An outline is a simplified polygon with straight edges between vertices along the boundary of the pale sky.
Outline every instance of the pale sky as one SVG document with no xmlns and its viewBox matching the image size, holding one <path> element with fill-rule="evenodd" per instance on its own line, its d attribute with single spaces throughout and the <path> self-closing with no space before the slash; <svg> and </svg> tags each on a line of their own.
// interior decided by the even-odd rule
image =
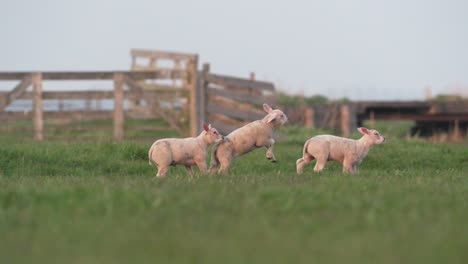
<svg viewBox="0 0 468 264">
<path fill-rule="evenodd" d="M 293 93 L 321 94 L 334 98 L 346 97 L 358 100 L 423 99 L 425 86 L 431 86 L 433 93 L 468 90 L 468 0 L 338 0 L 308 1 L 234 0 L 230 1 L 212 0 L 183 1 L 173 0 L 136 0 L 128 1 L 106 0 L 81 0 L 77 1 L 55 0 L 3 0 L 0 10 L 0 71 L 54 70 L 59 71 L 125 70 L 130 68 L 130 48 L 139 48 L 199 53 L 201 62 L 209 62 L 213 72 L 247 78 L 251 70 L 256 73 L 257 78 L 274 82 L 277 88 Z"/>
</svg>

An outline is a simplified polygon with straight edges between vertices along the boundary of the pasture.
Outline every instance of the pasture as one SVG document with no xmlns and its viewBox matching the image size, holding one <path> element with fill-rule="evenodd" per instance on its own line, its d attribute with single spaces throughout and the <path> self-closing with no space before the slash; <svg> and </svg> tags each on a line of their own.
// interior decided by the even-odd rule
<svg viewBox="0 0 468 264">
<path fill-rule="evenodd" d="M 304 141 L 319 132 L 290 126 L 279 130 L 286 137 L 275 145 L 275 153 L 279 163 L 273 165 L 265 159 L 265 152 L 262 148 L 235 160 L 228 174 L 188 176 L 183 167 L 171 168 L 165 179 L 153 179 L 157 168 L 148 165 L 147 150 L 152 142 L 113 142 L 109 141 L 41 142 L 15 139 L 15 135 L 3 133 L 0 139 L 0 263 L 7 263 L 468 263 L 468 142 L 431 144 L 423 140 L 405 138 L 391 125 L 379 130 L 388 137 L 385 144 L 373 147 L 356 175 L 343 175 L 339 164 L 330 161 L 322 174 L 312 173 L 313 163 L 305 167 L 303 176 L 295 173 L 295 161 L 300 157 Z"/>
</svg>

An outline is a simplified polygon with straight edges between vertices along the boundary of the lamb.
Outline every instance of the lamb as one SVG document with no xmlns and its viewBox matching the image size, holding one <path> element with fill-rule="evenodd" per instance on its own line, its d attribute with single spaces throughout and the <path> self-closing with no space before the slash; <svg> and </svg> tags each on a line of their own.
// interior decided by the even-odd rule
<svg viewBox="0 0 468 264">
<path fill-rule="evenodd" d="M 303 157 L 296 161 L 296 169 L 298 174 L 302 174 L 304 165 L 308 163 L 313 159 L 317 160 L 313 171 L 321 172 L 328 160 L 336 160 L 343 164 L 343 172 L 347 172 L 352 173 L 356 172 L 358 166 L 367 154 L 371 146 L 375 144 L 382 144 L 386 139 L 376 130 L 361 127 L 357 129 L 363 135 L 359 140 L 355 140 L 331 135 L 319 135 L 311 138 L 305 142 L 303 150 Z"/>
<path fill-rule="evenodd" d="M 198 137 L 182 138 L 171 138 L 161 139 L 154 142 L 149 150 L 148 156 L 150 166 L 153 162 L 158 168 L 157 177 L 161 177 L 165 175 L 170 165 L 173 166 L 180 164 L 184 165 L 188 174 L 192 176 L 193 174 L 192 166 L 197 165 L 200 170 L 204 175 L 207 171 L 206 160 L 208 146 L 223 139 L 223 137 L 216 129 L 211 127 L 211 125 L 203 124 L 203 130 Z"/>
<path fill-rule="evenodd" d="M 210 173 L 214 173 L 220 163 L 220 167 L 217 173 L 222 173 L 227 170 L 234 158 L 249 152 L 256 148 L 264 147 L 267 149 L 266 154 L 266 158 L 273 162 L 277 162 L 273 152 L 273 145 L 275 141 L 272 136 L 273 130 L 287 122 L 287 116 L 281 111 L 277 109 L 273 110 L 269 105 L 263 103 L 263 108 L 268 114 L 261 120 L 255 121 L 235 130 L 225 137 L 225 139 L 216 144 L 212 151 L 212 156 L 211 160 Z"/>
</svg>

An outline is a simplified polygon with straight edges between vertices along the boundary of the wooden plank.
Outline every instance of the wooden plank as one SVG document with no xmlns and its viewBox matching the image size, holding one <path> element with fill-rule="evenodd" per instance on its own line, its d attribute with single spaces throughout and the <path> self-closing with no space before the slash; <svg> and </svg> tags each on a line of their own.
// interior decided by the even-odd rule
<svg viewBox="0 0 468 264">
<path fill-rule="evenodd" d="M 251 121 L 241 121 L 237 119 L 232 118 L 221 114 L 215 113 L 210 113 L 208 116 L 208 120 L 209 122 L 214 121 L 216 121 L 231 125 L 238 127 L 244 126 L 246 124 L 250 122 Z"/>
<path fill-rule="evenodd" d="M 34 94 L 33 107 L 34 116 L 33 117 L 33 121 L 34 139 L 40 141 L 44 140 L 43 131 L 43 125 L 42 92 L 42 74 L 40 73 L 33 73 L 32 76 L 33 90 Z"/>
<path fill-rule="evenodd" d="M 197 119 L 198 119 L 200 123 L 207 122 L 206 117 L 206 103 L 208 98 L 207 97 L 207 89 L 208 83 L 206 80 L 206 75 L 209 74 L 210 68 L 210 64 L 206 63 L 204 64 L 203 65 L 202 71 L 203 72 L 199 73 L 197 89 L 198 90 L 197 97 Z M 203 124 L 200 124 L 200 130 L 202 126 L 202 125 Z"/>
<path fill-rule="evenodd" d="M 131 56 L 134 57 L 159 58 L 162 59 L 183 60 L 186 59 L 192 59 L 198 56 L 197 54 L 188 53 L 176 52 L 161 51 L 157 50 L 137 49 L 132 49 L 131 52 Z"/>
<path fill-rule="evenodd" d="M 190 92 L 189 102 L 190 108 L 190 132 L 191 136 L 197 136 L 202 130 L 202 126 L 203 120 L 198 119 L 201 117 L 197 114 L 199 111 L 199 106 L 197 106 L 197 93 L 198 95 L 197 86 L 198 76 L 197 72 L 198 62 L 198 56 L 196 56 L 188 60 L 186 64 L 186 68 L 188 72 L 187 85 Z"/>
<path fill-rule="evenodd" d="M 161 125 L 128 125 L 127 124 L 126 129 L 130 129 L 134 131 L 137 130 L 141 131 L 144 130 L 158 131 L 159 130 L 166 130 L 171 129 L 170 127 Z"/>
<path fill-rule="evenodd" d="M 113 91 L 108 91 L 85 90 L 81 91 L 43 91 L 42 96 L 43 100 L 73 100 L 77 99 L 90 100 L 111 99 L 115 98 L 114 97 Z M 138 91 L 130 91 L 124 90 L 124 97 L 133 96 L 137 99 L 144 99 L 144 95 L 136 92 Z M 34 95 L 33 92 L 24 92 L 18 99 L 33 99 Z M 160 93 L 154 91 L 147 91 L 146 93 L 155 95 Z M 5 92 L 0 92 L 0 97 L 9 95 Z"/>
<path fill-rule="evenodd" d="M 209 96 L 208 99 L 210 102 L 216 104 L 221 105 L 227 108 L 231 108 L 240 110 L 245 112 L 249 112 L 256 113 L 261 115 L 265 115 L 265 113 L 261 106 L 256 106 L 252 104 L 248 103 L 241 102 L 229 99 L 229 98 L 218 96 Z"/>
<path fill-rule="evenodd" d="M 25 78 L 26 76 L 31 74 L 31 72 L 0 72 L 0 80 L 21 80 Z"/>
<path fill-rule="evenodd" d="M 114 105 L 113 124 L 114 130 L 113 128 L 114 139 L 119 140 L 123 140 L 124 134 L 124 112 L 123 103 L 124 99 L 123 94 L 123 75 L 120 73 L 115 73 L 114 78 Z"/>
<path fill-rule="evenodd" d="M 259 90 L 274 91 L 275 89 L 273 84 L 269 82 L 259 81 L 253 81 L 251 80 L 234 77 L 215 74 L 214 74 L 209 73 L 206 77 L 207 81 L 221 86 L 226 85 L 232 86 L 249 88 L 250 89 Z"/>
<path fill-rule="evenodd" d="M 121 72 L 124 74 L 135 80 L 152 79 L 182 79 L 187 77 L 187 74 L 185 70 L 165 69 L 159 69 L 155 71 L 139 71 Z"/>
<path fill-rule="evenodd" d="M 224 106 L 219 105 L 212 102 L 208 102 L 207 107 L 207 112 L 212 113 L 217 113 L 225 115 L 231 117 L 246 120 L 256 120 L 260 119 L 264 117 L 265 116 L 254 112 L 241 110 L 234 108 L 228 108 Z"/>
<path fill-rule="evenodd" d="M 144 71 L 88 71 L 90 72 L 82 71 L 48 72 L 42 72 L 42 79 L 45 80 L 113 80 L 114 73 L 120 73 L 125 74 L 129 76 L 135 80 L 150 79 L 172 79 L 185 78 L 186 74 L 185 70 L 161 69 L 162 70 Z M 32 73 L 28 72 L 0 72 L 0 80 L 20 80 Z"/>
<path fill-rule="evenodd" d="M 212 88 L 214 87 L 208 87 L 207 90 L 207 94 L 210 96 L 221 96 L 234 100 L 251 103 L 259 105 L 262 105 L 263 103 L 272 104 L 274 103 L 274 99 L 272 97 L 262 96 L 255 96 L 243 93 L 239 93 L 231 90 Z"/>
<path fill-rule="evenodd" d="M 31 127 L 17 126 L 0 126 L 0 131 L 5 132 L 31 132 L 32 130 L 32 128 Z"/>
<path fill-rule="evenodd" d="M 77 111 L 44 111 L 43 114 L 44 119 L 48 122 L 55 121 L 67 121 L 75 120 L 86 121 L 102 119 L 110 119 L 114 116 L 112 111 L 97 110 L 93 110 L 87 111 L 79 110 Z M 8 121 L 31 120 L 33 117 L 33 112 L 0 112 L 0 121 Z"/>
<path fill-rule="evenodd" d="M 181 127 L 173 117 L 168 114 L 159 106 L 159 102 L 156 100 L 154 98 L 148 91 L 144 90 L 142 86 L 128 75 L 124 75 L 124 80 L 132 92 L 143 94 L 144 98 L 154 115 L 158 117 L 161 117 L 169 123 L 171 127 L 176 129 L 180 132 L 182 132 L 182 128 Z"/>
<path fill-rule="evenodd" d="M 32 76 L 30 75 L 26 75 L 21 81 L 13 90 L 7 93 L 0 98 L 4 99 L 0 101 L 0 112 L 4 110 L 7 106 L 15 100 L 19 98 L 23 94 L 24 94 L 26 90 L 32 83 Z"/>
<path fill-rule="evenodd" d="M 211 125 L 217 129 L 222 135 L 226 136 L 230 133 L 238 128 L 237 126 L 214 120 L 209 122 L 211 123 Z"/>
<path fill-rule="evenodd" d="M 112 131 L 113 127 L 109 125 L 86 125 L 74 124 L 72 125 L 68 124 L 66 125 L 65 125 L 46 126 L 46 131 L 55 132 L 60 132 L 81 131 L 98 131 L 96 130 L 105 131 Z"/>
<path fill-rule="evenodd" d="M 47 126 L 46 129 L 48 131 L 84 131 L 107 130 L 111 131 L 114 128 L 110 125 L 98 125 L 76 124 L 71 124 L 73 125 L 67 124 L 69 125 L 63 125 Z M 130 129 L 133 131 L 151 130 L 152 131 L 163 130 L 167 130 L 168 128 L 167 126 L 157 125 L 126 125 L 124 129 Z M 0 131 L 30 131 L 31 129 L 27 127 L 12 127 L 14 126 L 2 127 L 0 125 Z"/>
</svg>

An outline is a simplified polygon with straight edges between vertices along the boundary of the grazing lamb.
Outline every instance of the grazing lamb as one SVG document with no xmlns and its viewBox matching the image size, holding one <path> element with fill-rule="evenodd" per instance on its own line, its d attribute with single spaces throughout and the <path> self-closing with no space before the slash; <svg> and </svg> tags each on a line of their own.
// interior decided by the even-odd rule
<svg viewBox="0 0 468 264">
<path fill-rule="evenodd" d="M 273 152 L 273 145 L 275 142 L 273 138 L 273 129 L 282 125 L 287 121 L 287 116 L 281 111 L 276 109 L 274 110 L 266 104 L 262 105 L 267 114 L 262 120 L 255 121 L 235 130 L 225 137 L 225 139 L 216 144 L 212 152 L 211 164 L 210 169 L 210 173 L 214 172 L 219 164 L 221 164 L 218 173 L 224 172 L 230 165 L 233 159 L 246 153 L 256 148 L 265 147 L 267 150 L 266 155 L 267 159 L 276 162 L 276 159 Z"/>
<path fill-rule="evenodd" d="M 328 160 L 336 160 L 343 164 L 343 172 L 347 172 L 352 173 L 356 172 L 357 167 L 362 161 L 367 154 L 371 146 L 375 144 L 382 144 L 386 139 L 376 130 L 360 127 L 357 130 L 364 135 L 358 140 L 356 140 L 329 135 L 319 135 L 311 138 L 305 142 L 303 150 L 303 157 L 296 161 L 296 169 L 298 174 L 302 174 L 304 165 L 308 163 L 313 159 L 317 160 L 313 171 L 320 172 L 323 168 Z"/>
<path fill-rule="evenodd" d="M 184 165 L 189 175 L 193 175 L 192 165 L 197 165 L 202 173 L 207 173 L 206 160 L 208 146 L 223 139 L 223 136 L 219 134 L 217 130 L 211 127 L 211 125 L 203 124 L 203 130 L 199 136 L 187 138 L 171 138 L 161 139 L 154 142 L 149 150 L 149 164 L 154 163 L 158 168 L 157 177 L 161 177 L 164 176 L 170 166 L 175 166 L 176 164 L 180 164 Z"/>
</svg>

